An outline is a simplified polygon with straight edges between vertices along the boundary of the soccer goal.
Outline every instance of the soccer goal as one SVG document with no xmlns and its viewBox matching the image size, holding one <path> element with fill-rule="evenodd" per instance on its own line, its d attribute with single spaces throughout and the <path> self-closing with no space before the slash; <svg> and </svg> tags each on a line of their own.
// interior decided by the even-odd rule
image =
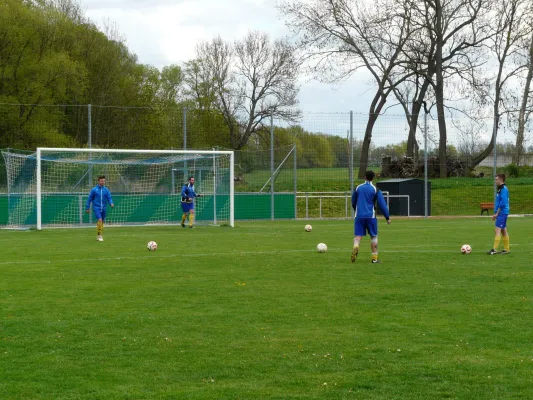
<svg viewBox="0 0 533 400">
<path fill-rule="evenodd" d="M 136 225 L 179 224 L 181 220 L 181 190 L 190 175 L 195 177 L 195 191 L 203 195 L 195 200 L 196 221 L 200 224 L 227 225 L 234 226 L 234 155 L 232 151 L 181 150 L 126 150 L 55 148 L 39 148 L 31 155 L 3 152 L 8 178 L 8 227 L 12 228 L 79 227 L 95 223 L 92 212 L 85 214 L 85 207 L 89 192 L 97 183 L 98 176 L 106 176 L 106 186 L 111 190 L 115 208 L 107 208 L 106 225 Z"/>
</svg>

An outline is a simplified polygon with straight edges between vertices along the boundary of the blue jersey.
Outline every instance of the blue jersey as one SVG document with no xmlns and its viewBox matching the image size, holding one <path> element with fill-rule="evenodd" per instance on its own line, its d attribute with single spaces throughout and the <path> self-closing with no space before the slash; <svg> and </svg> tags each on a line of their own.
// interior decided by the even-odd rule
<svg viewBox="0 0 533 400">
<path fill-rule="evenodd" d="M 195 192 L 194 184 L 188 183 L 183 186 L 181 193 L 181 201 L 183 202 L 192 203 L 194 199 L 194 198 L 198 196 Z"/>
<path fill-rule="evenodd" d="M 90 192 L 89 196 L 86 203 L 86 210 L 89 210 L 92 202 L 93 210 L 104 211 L 107 204 L 114 204 L 112 199 L 111 194 L 108 188 L 104 186 L 96 185 Z"/>
<path fill-rule="evenodd" d="M 510 211 L 510 207 L 509 194 L 508 188 L 504 185 L 499 186 L 497 191 L 496 200 L 494 204 L 494 211 L 495 215 L 500 209 L 500 214 L 508 215 Z"/>
<path fill-rule="evenodd" d="M 355 218 L 376 218 L 376 202 L 387 220 L 389 219 L 389 211 L 384 198 L 382 192 L 373 185 L 371 181 L 366 181 L 366 182 L 357 186 L 352 195 L 352 206 L 355 211 Z"/>
</svg>

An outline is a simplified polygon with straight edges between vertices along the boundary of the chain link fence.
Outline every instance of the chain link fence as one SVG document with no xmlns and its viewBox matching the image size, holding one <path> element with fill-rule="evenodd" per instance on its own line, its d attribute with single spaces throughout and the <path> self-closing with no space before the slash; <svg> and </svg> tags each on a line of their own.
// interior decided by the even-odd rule
<svg viewBox="0 0 533 400">
<path fill-rule="evenodd" d="M 244 148 L 235 152 L 235 190 L 244 200 L 235 204 L 249 208 L 248 219 L 265 218 L 349 218 L 352 214 L 350 200 L 351 192 L 361 181 L 361 169 L 373 169 L 378 175 L 377 183 L 401 179 L 414 182 L 428 180 L 431 186 L 431 215 L 480 215 L 481 203 L 494 201 L 494 174 L 503 172 L 508 176 L 513 214 L 532 214 L 533 184 L 533 148 L 527 140 L 531 124 L 526 129 L 526 141 L 517 147 L 515 119 L 510 115 L 501 120 L 495 148 L 488 147 L 492 137 L 492 119 L 447 118 L 447 144 L 446 178 L 441 178 L 442 161 L 439 157 L 439 128 L 436 119 L 429 114 L 425 125 L 423 115 L 419 116 L 415 129 L 411 129 L 412 122 L 404 115 L 379 115 L 373 123 L 371 141 L 365 141 L 365 134 L 368 130 L 369 116 L 350 112 L 328 113 L 314 113 L 304 112 L 296 123 L 270 119 L 251 136 Z M 223 116 L 215 110 L 193 110 L 185 108 L 77 106 L 44 106 L 13 104 L 0 104 L 0 147 L 30 152 L 37 147 L 80 147 L 154 149 L 230 149 L 229 130 Z M 0 192 L 7 193 L 7 186 L 5 166 L 0 158 Z M 402 202 L 402 194 L 387 193 L 389 202 Z"/>
</svg>

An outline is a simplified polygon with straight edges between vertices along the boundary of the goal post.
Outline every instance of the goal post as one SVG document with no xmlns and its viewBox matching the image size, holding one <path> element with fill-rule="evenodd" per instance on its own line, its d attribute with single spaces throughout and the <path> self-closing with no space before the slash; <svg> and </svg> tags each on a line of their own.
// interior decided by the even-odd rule
<svg viewBox="0 0 533 400">
<path fill-rule="evenodd" d="M 106 186 L 110 189 L 116 208 L 109 207 L 105 225 L 138 225 L 179 224 L 181 220 L 181 189 L 189 176 L 195 176 L 195 190 L 202 195 L 195 200 L 196 220 L 198 224 L 225 224 L 234 227 L 234 151 L 198 150 L 124 150 L 69 148 L 38 148 L 34 154 L 26 155 L 3 152 L 8 176 L 8 194 L 9 200 L 8 227 L 35 227 L 39 230 L 48 227 L 74 227 L 94 224 L 92 213 L 85 214 L 85 206 L 89 192 L 97 183 L 97 177 L 103 174 L 106 178 Z"/>
</svg>

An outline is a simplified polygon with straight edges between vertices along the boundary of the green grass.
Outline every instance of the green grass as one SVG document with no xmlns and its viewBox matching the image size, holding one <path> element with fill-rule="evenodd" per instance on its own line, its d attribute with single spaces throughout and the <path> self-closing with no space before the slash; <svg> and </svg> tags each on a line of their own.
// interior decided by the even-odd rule
<svg viewBox="0 0 533 400">
<path fill-rule="evenodd" d="M 199 227 L 193 230 L 176 227 L 106 228 L 104 243 L 95 242 L 94 230 L 0 231 L 0 399 L 461 399 L 522 399 L 531 397 L 531 371 L 533 364 L 531 319 L 533 275 L 531 267 L 533 224 L 529 218 L 509 218 L 512 246 L 510 255 L 486 256 L 493 239 L 493 225 L 489 218 L 468 219 L 394 220 L 390 226 L 380 224 L 380 266 L 370 264 L 369 243 L 366 237 L 356 264 L 348 262 L 353 233 L 351 221 L 314 221 L 312 233 L 303 232 L 305 221 L 268 223 L 241 223 L 235 228 Z M 474 248 L 470 256 L 461 256 L 458 249 L 466 242 Z M 160 249 L 151 253 L 144 248 L 149 239 L 157 241 Z M 325 242 L 330 249 L 324 254 L 315 253 L 316 243 Z"/>
</svg>

